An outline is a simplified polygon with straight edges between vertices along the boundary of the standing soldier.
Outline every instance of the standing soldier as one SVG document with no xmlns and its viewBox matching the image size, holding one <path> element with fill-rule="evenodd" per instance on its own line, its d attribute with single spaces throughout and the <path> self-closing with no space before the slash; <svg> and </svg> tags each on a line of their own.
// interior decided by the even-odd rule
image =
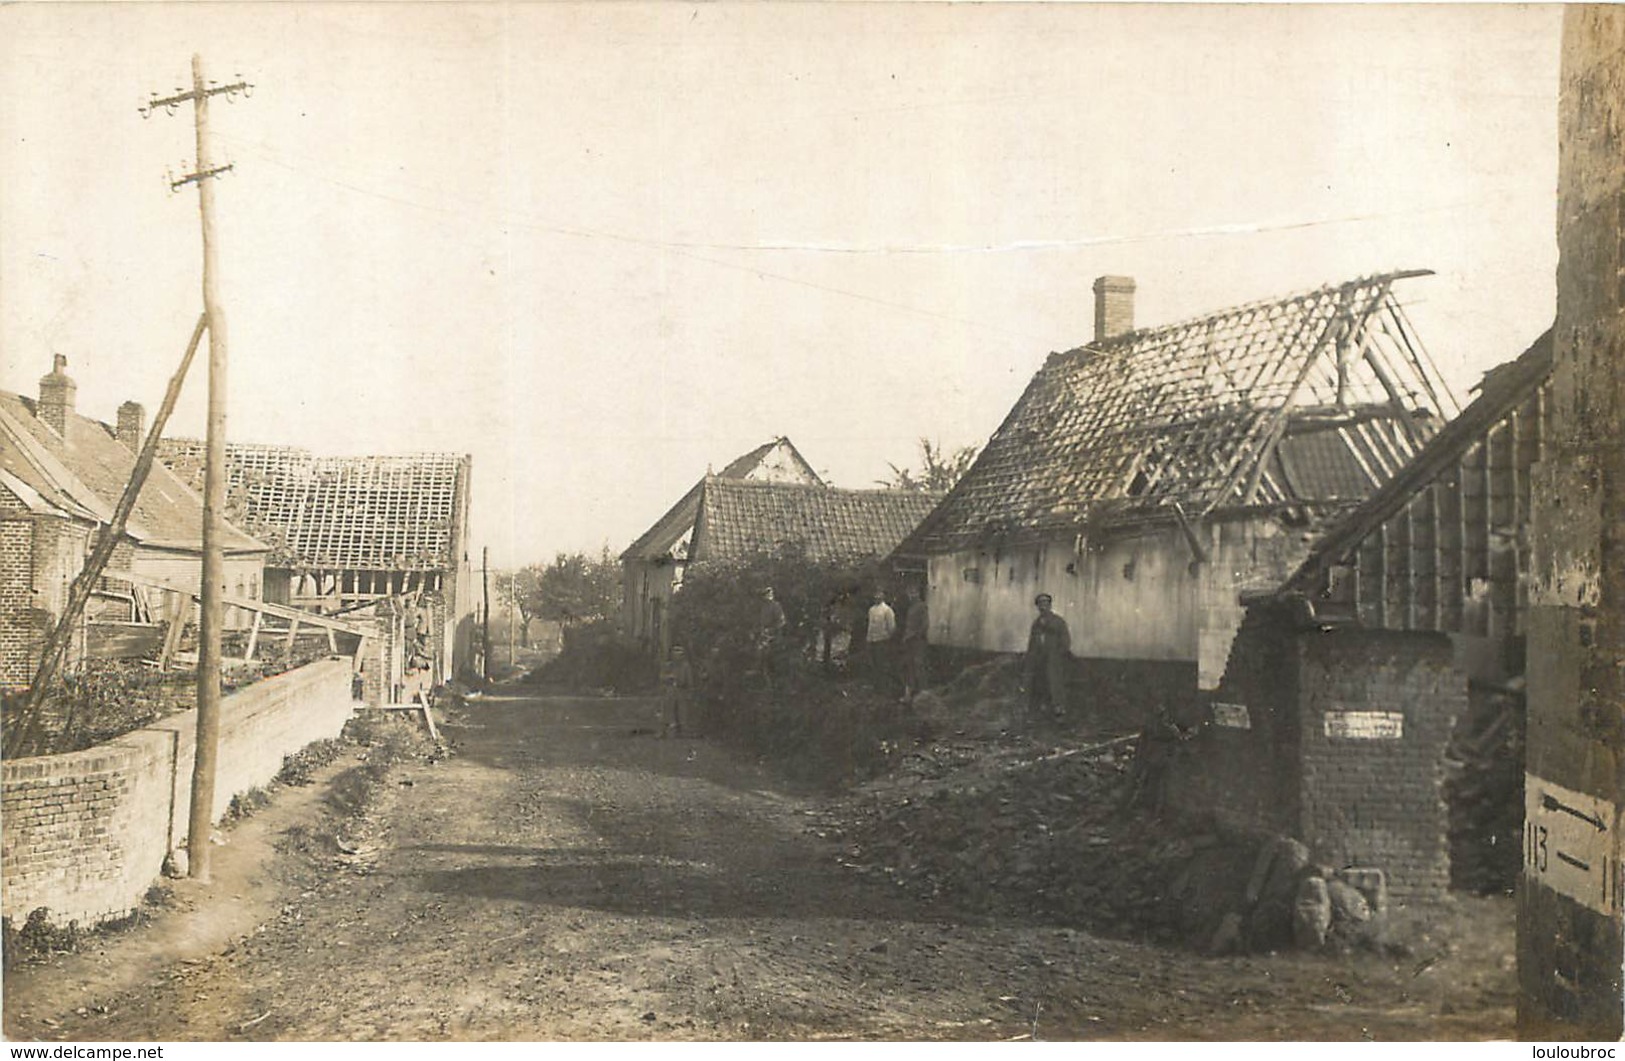
<svg viewBox="0 0 1625 1061">
<path fill-rule="evenodd" d="M 779 636 L 787 625 L 787 618 L 782 606 L 775 600 L 775 592 L 770 585 L 761 590 L 762 604 L 759 612 L 757 642 L 761 670 L 766 688 L 770 691 L 774 689 Z"/>
<path fill-rule="evenodd" d="M 905 615 L 902 640 L 904 689 L 902 699 L 903 704 L 911 704 L 914 697 L 925 685 L 929 623 L 927 606 L 920 589 L 917 585 L 911 585 L 908 592 L 909 604 Z"/>
<path fill-rule="evenodd" d="M 874 594 L 874 604 L 868 609 L 866 639 L 871 677 L 875 690 L 883 695 L 889 695 L 891 682 L 889 660 L 890 642 L 896 631 L 895 613 L 887 602 L 884 591 L 877 589 Z"/>
<path fill-rule="evenodd" d="M 1058 720 L 1065 713 L 1066 663 L 1070 654 L 1070 633 L 1066 621 L 1052 611 L 1052 595 L 1040 592 L 1033 601 L 1038 613 L 1031 627 L 1025 663 L 1029 709 L 1035 712 L 1048 707 Z"/>
<path fill-rule="evenodd" d="M 659 677 L 664 701 L 663 731 L 666 735 L 678 737 L 695 735 L 691 718 L 685 734 L 684 719 L 690 715 L 690 701 L 693 682 L 693 671 L 682 645 L 672 647 L 670 659 L 661 664 Z"/>
</svg>

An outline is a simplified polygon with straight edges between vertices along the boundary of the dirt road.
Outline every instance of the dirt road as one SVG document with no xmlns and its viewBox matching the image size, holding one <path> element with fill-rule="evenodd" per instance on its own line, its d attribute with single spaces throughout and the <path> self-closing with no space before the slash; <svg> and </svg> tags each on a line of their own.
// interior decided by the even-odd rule
<svg viewBox="0 0 1625 1061">
<path fill-rule="evenodd" d="M 13 1040 L 832 1039 L 1190 1038 L 1205 1039 L 1425 1039 L 1511 1036 L 1512 977 L 1504 938 L 1420 961 L 1278 957 L 1208 959 L 1043 924 L 990 923 L 971 912 L 940 909 L 840 867 L 835 848 L 808 829 L 817 798 L 783 792 L 766 772 L 705 741 L 660 738 L 647 701 L 506 696 L 483 700 L 445 730 L 456 751 L 449 760 L 394 769 L 364 823 L 337 849 L 311 852 L 320 791 L 293 789 L 233 832 L 208 891 L 181 885 L 177 906 L 141 929 L 100 941 L 89 951 L 7 976 L 4 1027 Z M 1499 908 L 1465 911 L 1474 919 L 1503 916 Z"/>
</svg>

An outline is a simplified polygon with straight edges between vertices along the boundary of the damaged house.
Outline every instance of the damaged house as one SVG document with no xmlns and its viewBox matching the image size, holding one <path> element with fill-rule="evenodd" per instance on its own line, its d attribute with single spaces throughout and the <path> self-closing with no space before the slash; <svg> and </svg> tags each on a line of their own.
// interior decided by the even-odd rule
<svg viewBox="0 0 1625 1061">
<path fill-rule="evenodd" d="M 623 602 L 621 612 L 622 632 L 663 654 L 669 634 L 665 622 L 672 598 L 682 582 L 684 570 L 691 557 L 694 531 L 706 485 L 711 480 L 781 483 L 820 487 L 825 484 L 787 437 L 778 437 L 742 455 L 714 475 L 709 472 L 621 554 Z"/>
<path fill-rule="evenodd" d="M 66 358 L 56 355 L 52 371 L 40 380 L 37 400 L 0 390 L 0 686 L 19 689 L 32 681 L 43 641 L 65 605 L 69 589 L 122 495 L 142 443 L 146 417 L 141 404 L 124 402 L 111 425 L 82 416 L 75 408 L 77 385 L 66 373 Z M 133 572 L 148 579 L 197 591 L 201 574 L 202 501 L 198 495 L 168 469 L 154 463 L 108 570 Z M 181 598 L 106 578 L 87 609 L 85 625 L 70 646 L 69 658 L 141 655 L 155 648 L 176 608 L 187 606 Z M 227 590 L 244 599 L 259 599 L 268 546 L 228 523 L 223 536 Z"/>
<path fill-rule="evenodd" d="M 370 700 L 398 701 L 403 677 L 416 655 L 433 683 L 445 682 L 474 664 L 474 586 L 468 558 L 468 516 L 471 458 L 454 454 L 323 457 L 295 447 L 229 444 L 228 504 L 234 517 L 273 547 L 265 563 L 265 600 L 327 615 L 375 615 L 385 628 L 380 660 L 364 670 Z M 184 478 L 202 482 L 203 442 L 178 438 L 164 441 L 159 456 Z"/>
<path fill-rule="evenodd" d="M 1115 688 L 1133 703 L 1194 701 L 1196 690 L 1217 684 L 1242 614 L 1240 594 L 1277 588 L 1302 562 L 1326 527 L 1392 479 L 1458 407 L 1418 340 L 1393 289 L 1422 271 L 1369 277 L 1155 328 L 1133 328 L 1133 280 L 1107 276 L 1095 281 L 1095 341 L 1049 357 L 966 475 L 896 554 L 926 567 L 934 645 L 1006 653 L 1023 651 L 1037 592 L 1053 594 L 1055 610 L 1071 623 L 1074 652 L 1099 701 Z"/>
<path fill-rule="evenodd" d="M 1436 895 L 1449 885 L 1484 890 L 1510 889 L 1520 869 L 1525 798 L 1537 803 L 1551 793 L 1523 792 L 1523 684 L 1531 535 L 1531 480 L 1542 473 L 1551 389 L 1552 337 L 1549 331 L 1519 358 L 1486 374 L 1475 400 L 1387 484 L 1326 534 L 1299 569 L 1277 589 L 1252 600 L 1206 724 L 1184 751 L 1171 796 L 1184 810 L 1216 815 L 1239 827 L 1293 834 L 1333 866 L 1366 865 L 1384 869 L 1396 895 Z M 1582 872 L 1548 859 L 1551 872 Z"/>
</svg>

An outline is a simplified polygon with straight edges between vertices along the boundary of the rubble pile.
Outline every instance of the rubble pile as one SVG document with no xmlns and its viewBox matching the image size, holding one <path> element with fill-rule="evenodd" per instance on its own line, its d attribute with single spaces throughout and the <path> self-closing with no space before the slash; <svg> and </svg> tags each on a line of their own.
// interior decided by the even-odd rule
<svg viewBox="0 0 1625 1061">
<path fill-rule="evenodd" d="M 1314 949 L 1377 941 L 1387 900 L 1380 875 L 1334 875 L 1310 864 L 1308 850 L 1294 840 L 1240 835 L 1211 826 L 1161 820 L 1144 808 L 1129 805 L 1134 794 L 1132 734 L 1076 747 L 1043 747 L 1024 737 L 1006 735 L 995 741 L 963 739 L 921 743 L 902 756 L 897 769 L 826 814 L 816 831 L 841 843 L 840 860 L 855 872 L 887 880 L 958 914 L 1085 927 L 1100 934 L 1172 944 L 1208 952 L 1263 951 L 1298 946 Z"/>
</svg>

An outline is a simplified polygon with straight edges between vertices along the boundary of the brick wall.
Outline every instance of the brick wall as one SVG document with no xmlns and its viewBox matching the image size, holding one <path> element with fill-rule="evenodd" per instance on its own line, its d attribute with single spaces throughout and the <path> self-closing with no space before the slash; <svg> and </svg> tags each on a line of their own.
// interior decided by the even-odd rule
<svg viewBox="0 0 1625 1061">
<path fill-rule="evenodd" d="M 1388 873 L 1390 892 L 1398 900 L 1443 895 L 1449 884 L 1448 815 L 1442 792 L 1443 756 L 1455 719 L 1467 709 L 1467 681 L 1452 665 L 1452 647 L 1444 635 L 1361 630 L 1301 633 L 1297 645 L 1302 769 L 1301 836 L 1319 859 L 1339 868 L 1352 865 L 1381 867 Z"/>
<path fill-rule="evenodd" d="M 1206 701 L 1205 718 L 1193 738 L 1181 747 L 1169 781 L 1168 801 L 1181 815 L 1210 817 L 1241 831 L 1289 834 L 1307 843 L 1318 860 L 1335 867 L 1375 866 L 1388 872 L 1391 893 L 1400 900 L 1441 895 L 1449 884 L 1448 817 L 1442 790 L 1443 755 L 1456 717 L 1467 708 L 1467 680 L 1452 664 L 1452 645 L 1444 635 L 1347 629 L 1303 629 L 1291 607 L 1254 607 L 1238 632 L 1221 687 Z"/>
<path fill-rule="evenodd" d="M 129 913 L 158 877 L 166 854 L 186 844 L 197 713 L 192 710 L 83 752 L 16 760 L 0 764 L 0 912 L 19 923 L 36 907 L 49 907 L 54 924 L 77 921 L 86 926 Z M 214 819 L 224 814 L 233 796 L 269 782 L 281 769 L 283 758 L 316 740 L 337 736 L 352 711 L 349 661 L 323 660 L 223 697 Z"/>
<path fill-rule="evenodd" d="M 390 702 L 386 683 L 390 681 L 391 670 L 390 663 L 397 644 L 392 632 L 397 620 L 382 603 L 377 609 L 385 614 L 372 617 L 374 632 L 364 641 L 361 663 L 363 686 L 362 701 L 368 707 L 382 707 Z M 365 616 L 351 617 L 351 621 L 365 623 L 369 621 Z"/>
<path fill-rule="evenodd" d="M 1229 828 L 1252 833 L 1296 833 L 1299 818 L 1298 751 L 1299 714 L 1295 708 L 1294 625 L 1288 616 L 1256 607 L 1249 610 L 1234 639 L 1220 689 L 1200 699 L 1196 718 L 1174 716 L 1194 735 L 1180 746 L 1168 780 L 1167 798 L 1171 806 L 1184 816 L 1211 818 Z"/>
<path fill-rule="evenodd" d="M 31 516 L 0 521 L 0 652 L 0 685 L 15 689 L 31 682 L 43 638 L 66 602 L 69 586 L 83 565 L 89 541 L 89 528 L 57 516 Z M 69 661 L 84 658 L 84 630 L 82 622 L 69 647 Z"/>
<path fill-rule="evenodd" d="M 32 587 L 32 519 L 5 519 L 0 521 L 0 688 L 16 688 L 26 686 L 33 677 L 33 645 L 38 625 L 33 610 Z"/>
</svg>

